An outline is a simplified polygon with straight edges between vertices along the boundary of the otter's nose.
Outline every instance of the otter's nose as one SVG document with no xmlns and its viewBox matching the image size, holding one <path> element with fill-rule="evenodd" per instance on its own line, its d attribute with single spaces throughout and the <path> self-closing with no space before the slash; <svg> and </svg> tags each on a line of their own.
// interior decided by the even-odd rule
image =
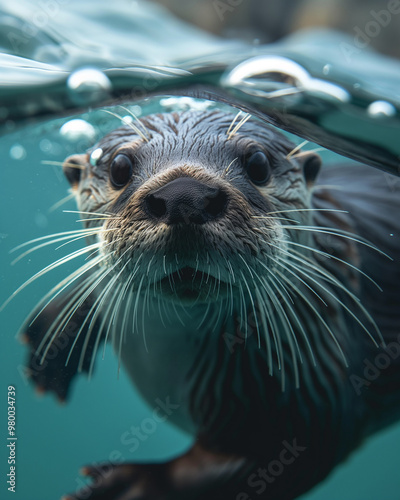
<svg viewBox="0 0 400 500">
<path fill-rule="evenodd" d="M 225 192 L 218 188 L 209 186 L 190 177 L 180 177 L 166 184 L 166 185 L 147 195 L 144 201 L 147 212 L 153 217 L 169 225 L 181 223 L 188 223 L 202 224 L 220 217 L 224 213 L 227 202 L 227 196 Z"/>
</svg>

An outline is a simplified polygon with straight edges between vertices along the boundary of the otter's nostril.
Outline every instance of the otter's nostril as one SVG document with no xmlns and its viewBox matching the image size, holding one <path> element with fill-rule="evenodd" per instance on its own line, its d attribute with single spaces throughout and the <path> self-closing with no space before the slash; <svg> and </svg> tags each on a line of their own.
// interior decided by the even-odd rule
<svg viewBox="0 0 400 500">
<path fill-rule="evenodd" d="M 161 198 L 155 196 L 155 195 L 151 194 L 150 195 L 146 197 L 147 208 L 152 215 L 158 218 L 162 217 L 166 215 L 167 209 L 165 201 Z"/>
<path fill-rule="evenodd" d="M 216 217 L 224 212 L 227 202 L 227 195 L 222 191 L 218 189 L 214 194 L 208 195 L 206 199 L 205 210 L 207 213 L 213 217 Z"/>
</svg>

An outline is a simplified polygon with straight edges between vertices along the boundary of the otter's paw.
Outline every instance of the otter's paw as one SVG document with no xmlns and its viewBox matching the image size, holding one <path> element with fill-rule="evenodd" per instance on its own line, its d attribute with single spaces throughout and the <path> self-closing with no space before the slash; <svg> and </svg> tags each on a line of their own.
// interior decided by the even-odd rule
<svg viewBox="0 0 400 500">
<path fill-rule="evenodd" d="M 29 350 L 26 364 L 25 373 L 28 379 L 33 383 L 36 388 L 36 392 L 41 395 L 48 392 L 52 392 L 56 395 L 60 402 L 64 402 L 66 400 L 72 380 L 78 369 L 73 366 L 65 367 L 66 357 L 67 353 L 64 352 L 55 345 L 51 347 L 45 356 L 46 344 L 39 352 L 38 349 L 42 340 L 42 336 L 35 326 L 29 328 L 22 338 L 23 342 L 28 346 Z"/>
<path fill-rule="evenodd" d="M 21 337 L 22 342 L 29 347 L 29 352 L 27 362 L 26 374 L 36 387 L 38 393 L 53 392 L 61 402 L 66 400 L 74 377 L 81 371 L 88 372 L 90 367 L 97 335 L 97 322 L 94 323 L 92 330 L 88 331 L 91 307 L 94 299 L 90 296 L 78 307 L 65 325 L 59 323 L 66 317 L 65 307 L 69 296 L 61 295 L 50 302 L 31 322 Z M 80 359 L 83 352 L 83 360 Z"/>
<path fill-rule="evenodd" d="M 171 498 L 167 479 L 166 468 L 166 464 L 125 464 L 115 465 L 107 462 L 102 464 L 84 467 L 81 471 L 82 474 L 92 479 L 91 483 L 87 485 L 77 492 L 63 497 L 62 500 L 166 500 Z"/>
</svg>

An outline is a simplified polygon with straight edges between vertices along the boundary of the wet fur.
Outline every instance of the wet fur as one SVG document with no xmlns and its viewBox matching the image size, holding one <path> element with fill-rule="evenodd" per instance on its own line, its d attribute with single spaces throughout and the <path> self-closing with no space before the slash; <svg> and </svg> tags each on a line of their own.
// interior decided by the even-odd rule
<svg viewBox="0 0 400 500">
<path fill-rule="evenodd" d="M 89 293 L 95 279 L 82 275 L 73 316 L 88 318 L 80 324 L 74 350 L 62 350 L 56 359 L 44 359 L 50 373 L 64 365 L 69 352 L 66 381 L 58 387 L 50 386 L 44 369 L 33 382 L 65 398 L 78 366 L 87 371 L 98 345 L 109 336 L 143 396 L 150 401 L 173 382 L 169 362 L 177 355 L 167 337 L 178 334 L 182 358 L 181 377 L 189 384 L 184 411 L 171 418 L 178 425 L 191 429 L 197 440 L 190 452 L 164 464 L 113 466 L 111 476 L 94 487 L 89 499 L 143 499 L 188 498 L 226 499 L 256 492 L 249 480 L 260 467 L 265 467 L 281 453 L 283 443 L 295 440 L 306 450 L 257 496 L 266 499 L 291 500 L 318 483 L 368 435 L 399 418 L 400 357 L 359 397 L 350 381 L 350 374 L 363 374 L 363 360 L 385 350 L 380 331 L 386 341 L 396 341 L 399 330 L 399 248 L 388 235 L 394 233 L 398 243 L 399 223 L 394 214 L 400 209 L 398 193 L 392 192 L 383 174 L 367 167 L 341 167 L 324 170 L 313 188 L 314 176 L 306 175 L 307 155 L 289 157 L 294 147 L 286 138 L 260 123 L 248 120 L 232 133 L 232 116 L 219 112 L 190 112 L 151 116 L 140 120 L 148 132 L 146 140 L 129 127 L 123 127 L 106 136 L 97 146 L 104 151 L 99 161 L 91 166 L 89 154 L 69 158 L 65 166 L 81 211 L 105 216 L 89 215 L 86 227 L 100 230 L 87 238 L 99 263 L 88 272 L 98 272 L 99 286 Z M 230 200 L 226 216 L 200 228 L 189 225 L 166 227 L 149 219 L 140 202 L 147 193 L 183 175 L 226 190 Z M 213 278 L 203 283 L 204 295 L 200 295 L 190 325 L 180 324 L 177 309 L 186 307 L 173 293 L 164 302 L 158 295 L 157 280 L 184 265 L 194 266 Z M 30 368 L 38 362 L 37 344 L 69 299 L 57 297 L 30 326 L 26 334 L 31 346 Z M 252 184 L 242 169 L 246 152 L 261 150 L 269 155 L 273 170 L 269 183 L 261 188 Z M 134 159 L 134 175 L 125 188 L 116 191 L 109 182 L 109 165 L 120 151 Z M 148 346 L 129 332 L 128 324 L 141 331 L 154 320 L 158 326 L 147 331 Z M 361 236 L 392 256 L 394 262 L 360 241 Z M 256 318 L 255 334 L 243 333 L 252 312 Z M 163 350 L 163 363 L 149 361 L 159 345 Z M 81 164 L 80 176 L 68 172 L 70 162 Z M 357 268 L 377 281 L 384 292 L 379 292 Z M 167 310 L 166 324 L 161 328 L 162 309 Z M 97 480 L 100 473 L 88 468 L 88 474 Z M 220 279 L 226 283 L 224 292 L 216 284 Z M 56 328 L 51 341 L 56 342 L 60 333 Z M 354 238 L 345 237 L 341 230 L 354 234 Z M 330 230 L 305 230 L 314 226 Z M 124 335 L 128 344 L 121 350 Z M 338 188 L 322 188 L 327 183 Z M 310 208 L 327 210 L 311 212 Z"/>
</svg>

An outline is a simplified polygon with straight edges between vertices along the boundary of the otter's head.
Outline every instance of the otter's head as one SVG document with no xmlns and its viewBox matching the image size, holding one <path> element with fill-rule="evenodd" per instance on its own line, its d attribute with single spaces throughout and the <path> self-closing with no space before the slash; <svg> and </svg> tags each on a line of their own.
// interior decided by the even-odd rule
<svg viewBox="0 0 400 500">
<path fill-rule="evenodd" d="M 86 155 L 75 155 L 65 160 L 64 171 L 75 193 L 80 211 L 96 214 L 86 223 L 89 227 L 102 226 L 98 236 L 104 265 L 138 291 L 149 290 L 171 300 L 186 301 L 207 301 L 235 293 L 246 294 L 250 283 L 274 269 L 280 252 L 285 251 L 285 240 L 299 237 L 299 232 L 290 233 L 290 225 L 305 221 L 308 212 L 303 210 L 309 206 L 309 188 L 313 183 L 321 163 L 315 153 L 290 155 L 295 146 L 282 135 L 260 122 L 249 120 L 237 126 L 232 123 L 233 115 L 219 111 L 205 112 L 185 112 L 147 116 L 132 126 L 124 126 L 108 134 Z"/>
</svg>

